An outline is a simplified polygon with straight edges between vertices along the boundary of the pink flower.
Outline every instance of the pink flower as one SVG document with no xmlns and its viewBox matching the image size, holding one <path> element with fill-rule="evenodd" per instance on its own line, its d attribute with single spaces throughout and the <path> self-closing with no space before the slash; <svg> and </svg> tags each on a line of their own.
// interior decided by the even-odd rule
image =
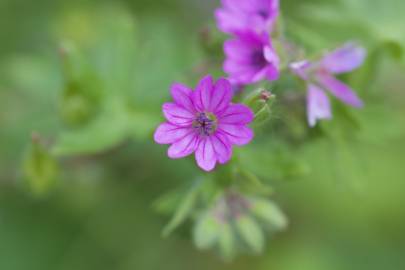
<svg viewBox="0 0 405 270">
<path fill-rule="evenodd" d="M 171 94 L 174 100 L 174 103 L 165 103 L 163 106 L 163 112 L 167 121 L 159 126 L 155 132 L 154 139 L 158 144 L 171 144 L 168 150 L 168 156 L 174 159 L 183 158 L 195 152 L 195 156 L 198 166 L 206 171 L 210 171 L 214 169 L 217 163 L 224 164 L 230 160 L 232 153 L 232 146 L 236 145 L 240 146 L 249 143 L 253 137 L 253 132 L 247 125 L 253 120 L 254 116 L 251 110 L 245 105 L 231 103 L 232 95 L 232 89 L 228 80 L 221 78 L 215 84 L 211 76 L 206 76 L 199 83 L 194 92 L 186 86 L 178 83 L 173 84 L 171 88 Z"/>
<path fill-rule="evenodd" d="M 279 59 L 272 46 L 269 36 L 265 33 L 259 34 L 252 32 L 243 32 L 236 34 L 234 39 L 226 41 L 224 44 L 224 49 L 226 57 L 224 64 L 224 71 L 228 74 L 231 81 L 235 83 L 244 84 L 250 84 L 258 82 L 264 79 L 275 80 L 279 78 Z"/>
<path fill-rule="evenodd" d="M 234 34 L 239 32 L 243 32 L 247 30 L 251 30 L 259 33 L 271 31 L 278 16 L 279 12 L 279 0 L 222 0 L 222 7 L 216 10 L 215 15 L 219 29 L 226 33 Z"/>
<path fill-rule="evenodd" d="M 307 106 L 307 116 L 309 125 L 312 127 L 316 125 L 317 120 L 324 119 L 331 119 L 332 115 L 329 99 L 324 90 L 329 91 L 334 96 L 350 106 L 360 108 L 364 104 L 351 88 L 336 78 L 333 74 L 339 74 L 349 72 L 359 67 L 363 63 L 366 56 L 366 52 L 364 48 L 358 46 L 353 43 L 348 43 L 332 52 L 325 55 L 320 61 L 312 63 L 306 60 L 290 64 L 291 70 L 308 83 Z"/>
</svg>

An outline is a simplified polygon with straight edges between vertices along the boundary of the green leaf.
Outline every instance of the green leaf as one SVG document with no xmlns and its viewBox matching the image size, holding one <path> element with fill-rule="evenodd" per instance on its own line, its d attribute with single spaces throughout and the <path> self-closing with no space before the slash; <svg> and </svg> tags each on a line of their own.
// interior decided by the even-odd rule
<svg viewBox="0 0 405 270">
<path fill-rule="evenodd" d="M 260 220 L 267 224 L 271 229 L 280 230 L 285 229 L 288 224 L 288 220 L 284 214 L 277 205 L 270 201 L 269 200 L 256 198 L 251 200 L 252 206 L 251 210 L 253 214 Z"/>
<path fill-rule="evenodd" d="M 175 190 L 167 193 L 161 196 L 153 203 L 152 208 L 159 213 L 164 214 L 171 214 L 175 212 L 176 208 L 180 203 L 182 196 L 181 192 L 179 190 Z"/>
<path fill-rule="evenodd" d="M 193 235 L 195 245 L 200 249 L 206 249 L 211 248 L 215 244 L 219 237 L 220 231 L 220 225 L 218 221 L 213 213 L 208 212 L 204 214 L 198 219 L 197 223 L 194 228 Z"/>
<path fill-rule="evenodd" d="M 254 253 L 258 253 L 262 252 L 264 247 L 265 241 L 263 232 L 259 225 L 255 220 L 250 217 L 246 215 L 239 217 L 236 221 L 236 227 L 241 237 L 244 241 Z"/>
<path fill-rule="evenodd" d="M 165 227 L 162 233 L 164 237 L 168 236 L 189 217 L 197 201 L 200 189 L 202 185 L 203 179 L 197 179 L 192 187 L 183 198 L 180 203 L 173 217 Z"/>
<path fill-rule="evenodd" d="M 128 112 L 123 105 L 118 102 L 111 102 L 107 109 L 103 112 L 94 120 L 84 127 L 77 129 L 66 131 L 62 133 L 53 148 L 53 153 L 63 156 L 74 155 L 82 155 L 95 154 L 109 149 L 117 145 L 130 136 L 130 128 L 131 120 Z"/>
<path fill-rule="evenodd" d="M 235 244 L 236 240 L 233 233 L 232 227 L 227 223 L 223 223 L 222 225 L 221 223 L 221 228 L 219 238 L 219 250 L 222 256 L 225 260 L 230 260 L 235 256 L 236 252 L 236 248 Z"/>
<path fill-rule="evenodd" d="M 237 184 L 240 188 L 240 189 L 250 193 L 256 194 L 269 195 L 273 192 L 272 188 L 269 186 L 264 184 L 256 175 L 242 167 L 238 167 L 236 172 L 237 176 Z"/>
</svg>

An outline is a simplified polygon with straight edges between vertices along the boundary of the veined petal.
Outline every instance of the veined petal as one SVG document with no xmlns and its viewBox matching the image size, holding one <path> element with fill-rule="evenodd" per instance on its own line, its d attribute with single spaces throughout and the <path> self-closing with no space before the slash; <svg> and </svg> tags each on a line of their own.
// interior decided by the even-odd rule
<svg viewBox="0 0 405 270">
<path fill-rule="evenodd" d="M 193 98 L 194 104 L 199 111 L 204 111 L 209 109 L 211 97 L 213 90 L 214 86 L 213 85 L 213 80 L 212 76 L 208 75 L 201 80 L 197 86 L 195 91 L 193 93 Z"/>
<path fill-rule="evenodd" d="M 345 103 L 354 107 L 360 107 L 364 106 L 362 101 L 351 88 L 331 75 L 324 72 L 320 73 L 318 73 L 316 77 L 321 86 L 330 91 L 335 97 L 339 99 Z"/>
<path fill-rule="evenodd" d="M 219 124 L 232 124 L 241 125 L 250 123 L 254 119 L 254 115 L 250 108 L 244 105 L 240 104 L 232 104 L 222 113 L 218 116 L 218 120 Z"/>
<path fill-rule="evenodd" d="M 179 139 L 170 146 L 168 150 L 168 156 L 173 159 L 176 159 L 188 156 L 194 152 L 197 146 L 198 142 L 198 137 L 193 130 L 186 135 L 180 139 Z"/>
<path fill-rule="evenodd" d="M 240 145 L 238 146 L 244 145 L 248 143 L 253 139 L 254 135 L 253 131 L 248 127 L 244 125 L 230 124 L 220 124 L 218 128 L 218 133 L 221 133 L 227 137 L 231 144 Z"/>
<path fill-rule="evenodd" d="M 332 115 L 331 112 L 331 108 L 328 96 L 324 92 L 323 90 L 316 86 L 312 84 L 308 85 L 307 102 L 307 117 L 309 126 L 314 127 L 318 119 L 331 119 Z"/>
<path fill-rule="evenodd" d="M 349 43 L 324 56 L 324 57 L 321 63 L 322 67 L 329 71 L 329 72 L 337 74 L 342 73 L 349 72 L 357 68 L 362 65 L 366 57 L 366 50 L 362 47 L 359 46 L 354 43 Z"/>
<path fill-rule="evenodd" d="M 174 83 L 171 87 L 171 94 L 176 104 L 191 112 L 195 111 L 193 103 L 192 96 L 193 91 L 189 88 L 186 86 L 179 83 Z"/>
<path fill-rule="evenodd" d="M 228 107 L 231 101 L 233 93 L 232 91 L 232 87 L 230 83 L 227 79 L 221 78 L 216 83 L 210 99 L 210 102 L 209 111 L 216 113 L 222 111 Z"/>
<path fill-rule="evenodd" d="M 175 142 L 182 138 L 188 134 L 192 131 L 192 129 L 187 127 L 181 127 L 174 125 L 170 123 L 162 123 L 156 130 L 154 134 L 154 139 L 156 143 L 163 144 L 170 144 Z"/>
<path fill-rule="evenodd" d="M 206 171 L 210 171 L 214 169 L 217 161 L 213 145 L 209 136 L 204 138 L 201 138 L 197 147 L 195 154 L 196 161 L 199 167 Z"/>
<path fill-rule="evenodd" d="M 223 164 L 229 161 L 231 157 L 232 153 L 232 146 L 227 136 L 222 133 L 216 133 L 216 134 L 210 137 L 213 145 L 214 150 L 216 154 L 217 159 L 220 164 Z"/>
<path fill-rule="evenodd" d="M 194 118 L 194 116 L 191 112 L 180 106 L 176 104 L 172 103 L 165 103 L 163 106 L 163 112 L 166 119 L 171 123 L 176 125 L 186 127 L 184 126 L 189 126 L 191 125 Z"/>
</svg>

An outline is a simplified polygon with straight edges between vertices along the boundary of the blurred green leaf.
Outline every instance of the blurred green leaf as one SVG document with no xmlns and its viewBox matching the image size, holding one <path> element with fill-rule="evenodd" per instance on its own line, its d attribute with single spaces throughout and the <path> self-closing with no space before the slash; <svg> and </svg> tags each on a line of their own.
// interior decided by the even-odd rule
<svg viewBox="0 0 405 270">
<path fill-rule="evenodd" d="M 277 205 L 272 202 L 268 200 L 264 199 L 254 198 L 256 199 L 251 199 L 251 210 L 254 215 L 260 220 L 264 222 L 268 227 L 274 230 L 281 230 L 286 228 L 288 224 L 287 218 Z"/>
<path fill-rule="evenodd" d="M 86 126 L 81 128 L 62 132 L 56 143 L 53 147 L 52 151 L 57 155 L 65 156 L 70 155 L 75 155 L 94 154 L 111 148 L 117 145 L 130 136 L 130 129 L 131 119 L 125 107 L 119 101 L 111 101 L 105 111 L 100 114 L 99 116 Z"/>
<path fill-rule="evenodd" d="M 199 178 L 198 178 L 193 185 L 190 190 L 188 190 L 186 194 L 180 202 L 176 211 L 173 216 L 169 222 L 165 227 L 162 233 L 164 237 L 168 236 L 189 217 L 193 210 L 196 204 L 201 187 L 204 180 Z"/>
<path fill-rule="evenodd" d="M 215 216 L 215 213 L 208 212 L 202 215 L 198 220 L 194 228 L 193 235 L 195 244 L 198 248 L 203 249 L 208 249 L 214 246 L 218 239 L 220 234 L 220 227 L 221 225 Z"/>
<path fill-rule="evenodd" d="M 220 253 L 225 260 L 230 260 L 235 256 L 236 252 L 236 240 L 231 226 L 227 223 L 222 223 L 219 238 L 219 249 Z"/>
<path fill-rule="evenodd" d="M 254 253 L 261 253 L 263 250 L 265 244 L 265 240 L 263 232 L 258 223 L 252 218 L 246 215 L 242 215 L 236 219 L 235 225 L 241 237 L 249 247 Z"/>
</svg>

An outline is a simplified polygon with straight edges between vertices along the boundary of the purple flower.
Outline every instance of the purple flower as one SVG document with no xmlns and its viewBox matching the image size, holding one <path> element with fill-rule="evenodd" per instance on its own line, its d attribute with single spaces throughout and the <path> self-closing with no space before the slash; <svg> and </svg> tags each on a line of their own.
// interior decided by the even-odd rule
<svg viewBox="0 0 405 270">
<path fill-rule="evenodd" d="M 360 47 L 353 43 L 348 43 L 343 46 L 330 53 L 326 54 L 320 61 L 312 63 L 306 60 L 290 64 L 291 70 L 308 83 L 307 87 L 308 91 L 307 96 L 307 112 L 308 122 L 311 127 L 316 125 L 317 120 L 324 119 L 332 119 L 331 108 L 329 99 L 324 90 L 328 90 L 330 93 L 343 102 L 353 107 L 361 108 L 364 104 L 351 88 L 336 78 L 333 74 L 339 74 L 349 72 L 359 67 L 363 63 L 366 56 L 366 52 L 364 48 Z"/>
<path fill-rule="evenodd" d="M 195 152 L 195 156 L 198 166 L 206 171 L 210 171 L 214 169 L 217 162 L 224 164 L 230 160 L 232 152 L 232 145 L 244 145 L 250 142 L 253 137 L 253 132 L 247 125 L 253 120 L 254 116 L 251 110 L 244 105 L 231 103 L 232 95 L 232 91 L 231 86 L 228 80 L 221 78 L 215 84 L 211 76 L 207 76 L 201 80 L 194 91 L 186 86 L 176 83 L 172 85 L 171 92 L 174 102 L 163 104 L 163 112 L 167 121 L 159 126 L 155 132 L 154 139 L 158 144 L 171 144 L 168 150 L 168 157 L 175 159 L 185 157 Z"/>
<path fill-rule="evenodd" d="M 279 0 L 222 0 L 222 7 L 216 10 L 215 15 L 219 29 L 226 33 L 234 34 L 239 32 L 243 32 L 247 30 L 251 30 L 259 33 L 271 31 L 278 16 L 279 12 Z"/>
<path fill-rule="evenodd" d="M 273 80 L 278 79 L 279 75 L 278 67 L 279 65 L 279 59 L 273 48 L 268 35 L 265 33 L 259 34 L 252 32 L 241 32 L 236 35 L 234 39 L 226 41 L 224 44 L 224 49 L 226 57 L 224 64 L 224 70 L 229 76 L 230 80 L 243 84 L 250 84 L 255 83 L 264 79 Z"/>
</svg>

